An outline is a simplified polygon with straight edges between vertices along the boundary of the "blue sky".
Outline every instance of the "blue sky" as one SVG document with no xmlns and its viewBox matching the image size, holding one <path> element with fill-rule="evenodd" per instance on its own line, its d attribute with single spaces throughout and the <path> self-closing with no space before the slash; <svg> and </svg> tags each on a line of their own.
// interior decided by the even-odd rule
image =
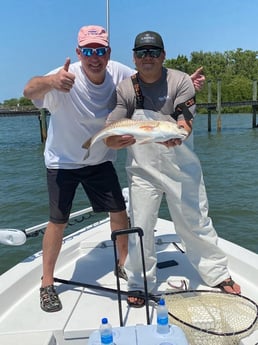
<svg viewBox="0 0 258 345">
<path fill-rule="evenodd" d="M 171 0 L 109 0 L 109 18 L 110 38 L 112 50 L 112 59 L 119 61 L 133 67 L 132 56 L 132 49 L 135 36 L 140 32 L 147 30 L 157 31 L 162 35 L 166 47 L 167 59 L 175 58 L 180 54 L 190 57 L 191 52 L 221 52 L 238 49 L 258 51 L 257 26 L 258 2 L 254 0 L 187 0 L 183 1 Z M 22 96 L 24 85 L 33 75 L 42 75 L 54 68 L 62 65 L 67 57 L 71 57 L 72 61 L 77 61 L 75 50 L 77 42 L 77 34 L 80 27 L 85 25 L 96 24 L 106 27 L 107 21 L 106 0 L 23 0 L 9 0 L 1 2 L 0 39 L 1 44 L 0 57 L 0 102 L 12 98 L 18 98 Z"/>
</svg>

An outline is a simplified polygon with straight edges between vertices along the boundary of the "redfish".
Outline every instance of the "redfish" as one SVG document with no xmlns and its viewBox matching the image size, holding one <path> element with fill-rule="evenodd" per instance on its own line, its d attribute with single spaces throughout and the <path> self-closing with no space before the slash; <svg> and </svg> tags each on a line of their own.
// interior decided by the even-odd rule
<svg viewBox="0 0 258 345">
<path fill-rule="evenodd" d="M 106 138 L 110 136 L 117 135 L 132 135 L 138 144 L 144 144 L 156 142 L 163 142 L 168 140 L 177 138 L 183 140 L 187 138 L 188 132 L 183 128 L 179 128 L 176 123 L 168 121 L 144 120 L 140 120 L 124 119 L 115 122 L 107 126 L 98 132 L 91 138 L 84 143 L 82 147 L 89 150 L 92 145 L 97 142 Z"/>
</svg>

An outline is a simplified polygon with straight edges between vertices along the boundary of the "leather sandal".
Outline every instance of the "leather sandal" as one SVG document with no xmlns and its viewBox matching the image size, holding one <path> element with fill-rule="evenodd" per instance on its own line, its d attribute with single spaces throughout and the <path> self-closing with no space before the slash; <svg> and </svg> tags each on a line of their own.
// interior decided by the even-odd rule
<svg viewBox="0 0 258 345">
<path fill-rule="evenodd" d="M 48 286 L 40 288 L 40 305 L 42 310 L 46 312 L 54 312 L 58 311 L 62 309 L 62 305 L 57 293 L 56 292 L 54 285 L 48 285 Z"/>
<path fill-rule="evenodd" d="M 144 306 L 145 306 L 145 296 L 143 292 L 139 290 L 134 290 L 136 291 L 130 291 L 127 298 L 127 303 L 129 307 L 140 308 Z M 134 301 L 131 301 L 131 299 L 134 299 Z"/>
<path fill-rule="evenodd" d="M 234 280 L 230 277 L 229 278 L 223 281 L 219 284 L 214 287 L 221 289 L 220 290 L 225 293 L 237 294 L 239 293 L 235 292 L 233 288 L 234 284 L 236 284 Z M 227 287 L 231 287 L 234 292 L 229 292 L 224 288 Z"/>
</svg>

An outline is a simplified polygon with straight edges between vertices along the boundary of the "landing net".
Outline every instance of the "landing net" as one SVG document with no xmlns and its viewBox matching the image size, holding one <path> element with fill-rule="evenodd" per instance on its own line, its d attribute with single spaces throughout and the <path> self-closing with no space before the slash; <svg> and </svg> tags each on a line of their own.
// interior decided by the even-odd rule
<svg viewBox="0 0 258 345">
<path fill-rule="evenodd" d="M 182 328 L 188 339 L 189 344 L 194 345 L 238 345 L 241 339 L 247 336 L 257 328 L 258 308 L 257 304 L 248 298 L 240 295 L 227 294 L 222 292 L 201 290 L 188 290 L 164 295 L 169 312 L 171 324 L 175 324 Z"/>
</svg>

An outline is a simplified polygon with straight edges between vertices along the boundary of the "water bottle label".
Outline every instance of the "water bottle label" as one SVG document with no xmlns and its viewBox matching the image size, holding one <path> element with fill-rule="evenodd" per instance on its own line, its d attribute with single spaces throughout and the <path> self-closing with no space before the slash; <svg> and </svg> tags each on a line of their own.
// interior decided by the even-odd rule
<svg viewBox="0 0 258 345">
<path fill-rule="evenodd" d="M 158 318 L 157 321 L 158 324 L 161 325 L 167 325 L 168 323 L 168 317 L 161 317 L 163 318 Z"/>
<path fill-rule="evenodd" d="M 113 337 L 112 332 L 111 334 L 103 335 L 101 337 L 101 344 L 112 344 L 113 342 Z"/>
</svg>

